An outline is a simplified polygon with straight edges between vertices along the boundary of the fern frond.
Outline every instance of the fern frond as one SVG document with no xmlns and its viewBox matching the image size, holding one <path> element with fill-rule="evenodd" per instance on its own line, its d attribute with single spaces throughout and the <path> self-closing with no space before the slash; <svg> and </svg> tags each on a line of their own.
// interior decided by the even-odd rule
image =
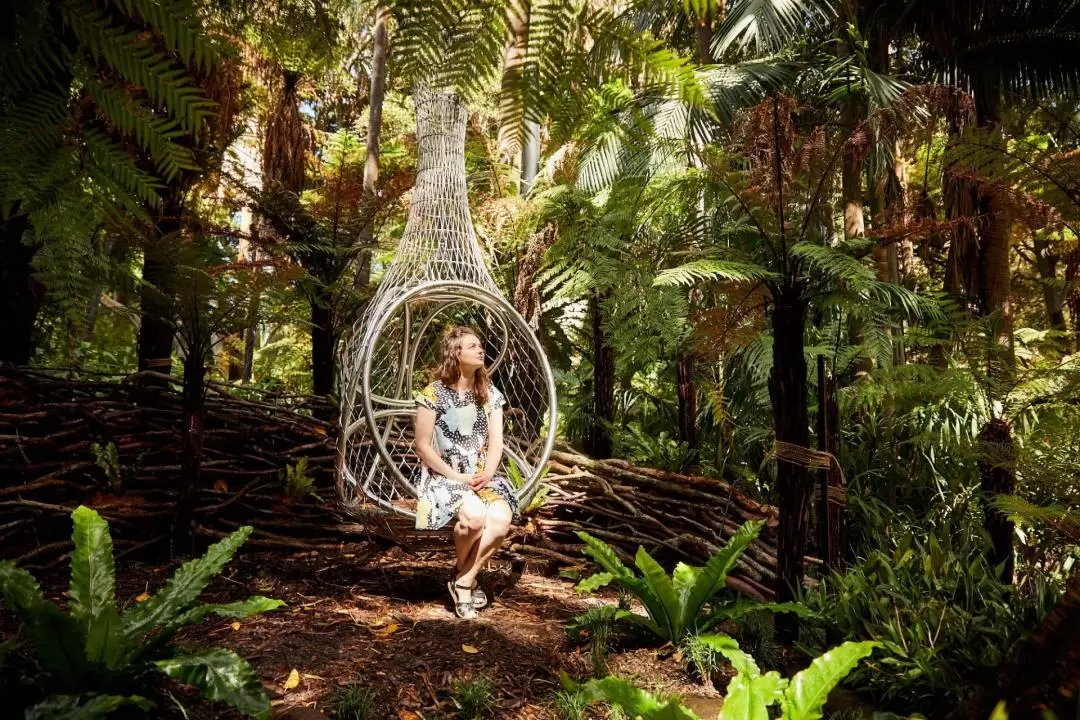
<svg viewBox="0 0 1080 720">
<path fill-rule="evenodd" d="M 176 120 L 167 120 L 155 115 L 151 109 L 143 105 L 130 94 L 96 81 L 90 81 L 85 86 L 97 105 L 102 109 L 110 121 L 126 135 L 135 138 L 141 148 L 150 154 L 165 181 L 171 181 L 183 170 L 197 171 L 199 167 L 189 149 L 175 141 L 187 135 Z"/>
<path fill-rule="evenodd" d="M 122 8 L 128 16 L 140 16 L 160 34 L 170 51 L 176 53 L 184 63 L 203 73 L 208 73 L 218 60 L 217 52 L 209 41 L 198 19 L 198 10 L 185 0 L 111 0 Z"/>
<path fill-rule="evenodd" d="M 101 170 L 121 188 L 147 205 L 154 208 L 160 207 L 162 201 L 159 192 L 164 186 L 159 179 L 139 168 L 132 157 L 118 148 L 109 138 L 99 131 L 88 128 L 83 137 L 89 157 Z"/>
<path fill-rule="evenodd" d="M 698 260 L 674 268 L 661 271 L 652 283 L 656 286 L 688 286 L 699 282 L 723 280 L 730 281 L 746 281 L 772 279 L 777 278 L 776 274 L 763 267 L 748 263 L 718 260 Z"/>
<path fill-rule="evenodd" d="M 142 38 L 138 32 L 114 24 L 108 12 L 71 0 L 60 5 L 65 23 L 93 57 L 106 62 L 131 82 L 146 90 L 151 101 L 157 106 L 168 108 L 186 132 L 197 135 L 203 121 L 213 113 L 214 106 L 188 78 L 182 70 L 177 69 L 169 56 L 155 50 L 150 40 Z"/>
</svg>

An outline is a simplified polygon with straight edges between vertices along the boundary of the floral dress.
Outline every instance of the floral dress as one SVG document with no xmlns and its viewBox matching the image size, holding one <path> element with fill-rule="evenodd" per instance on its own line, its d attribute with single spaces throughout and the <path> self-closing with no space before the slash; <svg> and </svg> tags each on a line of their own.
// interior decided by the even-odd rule
<svg viewBox="0 0 1080 720">
<path fill-rule="evenodd" d="M 440 381 L 435 381 L 414 395 L 417 406 L 427 407 L 436 413 L 432 442 L 434 447 L 446 463 L 458 472 L 470 475 L 483 472 L 486 466 L 489 428 L 488 421 L 492 413 L 505 405 L 504 395 L 492 385 L 489 389 L 488 403 L 480 407 L 472 390 L 462 393 L 447 387 Z M 498 500 L 506 500 L 517 519 L 518 513 L 518 502 L 513 488 L 505 477 L 497 474 L 488 485 L 475 492 L 465 484 L 451 480 L 421 464 L 416 521 L 416 529 L 438 529 L 447 525 L 454 517 L 458 509 L 468 495 L 475 494 L 486 506 Z"/>
</svg>

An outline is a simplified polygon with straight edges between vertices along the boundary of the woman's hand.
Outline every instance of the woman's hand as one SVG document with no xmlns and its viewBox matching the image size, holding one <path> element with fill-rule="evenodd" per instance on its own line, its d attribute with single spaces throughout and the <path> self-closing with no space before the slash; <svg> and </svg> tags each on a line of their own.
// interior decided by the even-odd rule
<svg viewBox="0 0 1080 720">
<path fill-rule="evenodd" d="M 474 490 L 478 490 L 488 485 L 493 480 L 494 474 L 491 472 L 486 471 L 484 472 L 477 473 L 471 477 L 468 484 Z"/>
</svg>

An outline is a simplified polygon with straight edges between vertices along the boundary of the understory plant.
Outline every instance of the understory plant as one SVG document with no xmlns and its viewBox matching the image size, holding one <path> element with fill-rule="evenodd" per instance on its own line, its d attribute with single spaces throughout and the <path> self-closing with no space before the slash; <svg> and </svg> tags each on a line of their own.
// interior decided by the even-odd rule
<svg viewBox="0 0 1080 720">
<path fill-rule="evenodd" d="M 181 648 L 172 641 L 180 628 L 198 623 L 211 614 L 238 620 L 282 606 L 282 601 L 258 596 L 226 604 L 199 604 L 198 598 L 210 580 L 219 574 L 252 531 L 245 526 L 209 548 L 203 556 L 183 564 L 160 591 L 123 612 L 117 606 L 113 546 L 107 523 L 94 510 L 81 506 L 72 513 L 74 546 L 66 612 L 47 598 L 32 575 L 9 561 L 0 561 L 0 583 L 4 604 L 22 623 L 21 631 L 0 656 L 0 691 L 9 710 L 26 718 L 94 720 L 125 706 L 147 710 L 163 676 L 196 687 L 207 700 L 226 702 L 251 718 L 270 720 L 270 705 L 259 678 L 246 660 L 228 650 L 217 648 Z"/>
<path fill-rule="evenodd" d="M 578 592 L 590 592 L 614 582 L 634 595 L 644 606 L 647 616 L 632 612 L 619 612 L 616 619 L 630 622 L 669 643 L 680 643 L 687 635 L 704 632 L 724 620 L 737 618 L 750 612 L 769 610 L 806 614 L 806 609 L 797 603 L 760 603 L 743 600 L 713 602 L 716 595 L 725 588 L 727 575 L 736 565 L 740 557 L 760 533 L 763 521 L 750 521 L 741 526 L 722 549 L 717 552 L 700 568 L 679 562 L 670 576 L 644 548 L 639 546 L 635 559 L 636 572 L 626 566 L 610 546 L 584 532 L 576 533 L 585 543 L 584 552 L 600 566 L 602 571 L 583 580 L 577 586 Z M 704 608 L 711 602 L 708 612 Z"/>
<path fill-rule="evenodd" d="M 955 707 L 975 686 L 994 687 L 996 669 L 1009 658 L 1016 643 L 1037 626 L 1060 594 L 1049 584 L 1038 581 L 1026 592 L 1001 583 L 997 572 L 986 560 L 984 543 L 964 531 L 951 532 L 945 527 L 924 528 L 922 539 L 912 530 L 894 533 L 893 547 L 874 551 L 844 573 L 825 578 L 804 600 L 816 613 L 809 622 L 817 625 L 821 635 L 835 633 L 837 637 L 879 641 L 881 648 L 872 661 L 852 675 L 851 686 L 866 690 L 879 702 L 901 709 L 925 707 L 928 702 Z"/>
<path fill-rule="evenodd" d="M 739 649 L 736 641 L 724 635 L 703 635 L 698 640 L 724 655 L 737 671 L 737 675 L 730 681 L 718 720 L 765 720 L 772 716 L 770 708 L 779 705 L 781 720 L 817 720 L 823 717 L 823 708 L 829 694 L 858 663 L 879 645 L 873 642 L 849 642 L 832 649 L 813 660 L 809 667 L 787 680 L 774 671 L 762 673 L 751 656 Z M 581 693 L 590 701 L 614 703 L 632 716 L 644 720 L 702 720 L 694 712 L 681 705 L 678 699 L 661 700 L 621 678 L 609 677 L 589 681 L 580 686 Z"/>
</svg>

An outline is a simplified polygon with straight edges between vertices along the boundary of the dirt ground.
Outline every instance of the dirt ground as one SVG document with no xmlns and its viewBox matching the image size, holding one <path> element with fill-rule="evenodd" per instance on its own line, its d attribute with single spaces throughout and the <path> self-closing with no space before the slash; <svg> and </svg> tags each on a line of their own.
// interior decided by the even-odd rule
<svg viewBox="0 0 1080 720">
<path fill-rule="evenodd" d="M 548 707 L 553 693 L 560 688 L 559 671 L 581 679 L 587 677 L 591 666 L 587 645 L 568 641 L 565 629 L 569 620 L 593 604 L 614 601 L 614 597 L 580 597 L 566 578 L 545 577 L 528 567 L 519 577 L 512 577 L 508 563 L 497 562 L 480 580 L 493 600 L 476 621 L 462 621 L 453 614 L 447 589 L 450 555 L 409 556 L 394 550 L 374 558 L 342 551 L 338 553 L 248 554 L 236 558 L 202 595 L 205 602 L 237 601 L 255 593 L 284 600 L 287 607 L 237 623 L 214 617 L 183 632 L 178 640 L 188 644 L 231 648 L 249 660 L 258 672 L 277 712 L 295 706 L 323 709 L 336 687 L 358 683 L 378 692 L 379 717 L 408 720 L 458 717 L 450 691 L 454 681 L 485 676 L 494 681 L 497 707 L 490 717 L 535 720 L 559 717 Z M 659 655 L 653 649 L 628 647 L 611 652 L 608 665 L 613 674 L 633 678 L 651 690 L 684 695 L 705 711 L 715 707 L 716 689 L 693 680 L 676 657 Z M 123 604 L 162 585 L 172 570 L 129 562 L 118 568 L 118 600 Z M 172 691 L 190 720 L 239 717 L 221 703 L 202 703 L 191 693 L 177 687 Z M 56 587 L 62 592 L 66 579 L 57 576 Z M 184 718 L 177 708 L 166 711 Z"/>
</svg>

